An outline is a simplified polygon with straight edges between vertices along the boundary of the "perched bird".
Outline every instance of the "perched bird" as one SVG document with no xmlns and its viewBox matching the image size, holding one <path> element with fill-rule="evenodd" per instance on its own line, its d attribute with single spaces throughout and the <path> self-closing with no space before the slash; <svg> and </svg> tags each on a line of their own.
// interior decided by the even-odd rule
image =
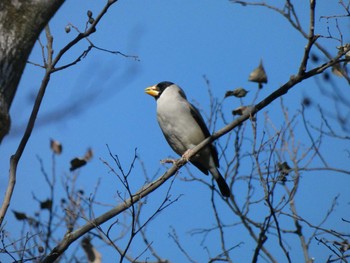
<svg viewBox="0 0 350 263">
<path fill-rule="evenodd" d="M 210 136 L 210 133 L 200 113 L 193 105 L 189 103 L 183 90 L 174 83 L 165 81 L 145 89 L 145 92 L 155 98 L 157 103 L 157 119 L 160 127 L 168 143 L 171 147 L 178 155 L 182 156 L 186 154 L 188 150 L 192 149 L 206 138 Z M 231 194 L 230 190 L 224 179 L 218 170 L 219 164 L 217 151 L 214 145 L 212 144 L 207 146 L 189 160 L 194 165 L 206 175 L 210 172 L 218 184 L 221 194 L 228 198 Z"/>
</svg>

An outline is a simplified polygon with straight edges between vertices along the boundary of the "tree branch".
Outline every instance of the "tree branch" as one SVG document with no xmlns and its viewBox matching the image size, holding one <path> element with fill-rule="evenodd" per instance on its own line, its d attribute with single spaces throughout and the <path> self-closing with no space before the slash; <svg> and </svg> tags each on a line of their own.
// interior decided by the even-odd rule
<svg viewBox="0 0 350 263">
<path fill-rule="evenodd" d="M 8 185 L 6 189 L 4 200 L 0 209 L 0 227 L 2 224 L 6 213 L 9 206 L 16 181 L 16 173 L 18 164 L 32 132 L 44 95 L 52 73 L 55 73 L 55 67 L 67 51 L 83 39 L 87 37 L 96 31 L 96 27 L 99 22 L 106 13 L 110 7 L 112 5 L 118 1 L 116 0 L 109 0 L 89 28 L 83 33 L 78 34 L 77 37 L 70 42 L 62 49 L 59 52 L 55 58 L 53 56 L 53 48 L 52 46 L 53 38 L 48 28 L 46 29 L 48 58 L 45 67 L 45 73 L 32 110 L 25 132 L 14 155 L 11 156 L 10 163 L 10 168 Z M 9 87 L 1 83 L 2 79 L 0 77 L 0 125 L 5 117 L 9 118 L 8 114 L 3 116 L 1 112 L 2 108 L 2 92 L 4 88 L 8 89 Z M 12 101 L 14 94 L 10 93 L 11 96 L 7 96 L 5 101 Z M 56 11 L 61 4 L 62 0 L 53 2 L 58 5 Z M 1 45 L 0 47 L 0 73 L 2 60 L 1 55 Z M 34 43 L 37 38 L 37 36 L 40 32 L 37 32 L 36 36 L 35 34 Z M 1 129 L 0 130 L 0 143 L 2 138 Z M 11 86 L 11 91 L 14 92 L 13 89 L 17 87 Z M 0 11 L 0 22 L 3 19 Z M 43 4 L 47 1 L 41 0 L 40 3 Z M 22 50 L 22 46 L 17 48 L 18 50 Z M 26 56 L 24 61 L 28 60 Z M 23 69 L 19 72 L 22 74 Z M 8 102 L 8 110 L 10 105 Z M 0 30 L 1 28 L 1 22 L 0 24 Z M 21 57 L 22 61 L 23 57 Z M 0 42 L 1 44 L 1 37 Z M 18 79 L 19 81 L 19 74 Z"/>
<path fill-rule="evenodd" d="M 0 122 L 1 126 L 0 131 L 0 143 L 10 129 L 10 121 L 9 111 L 29 55 L 39 35 L 44 27 L 64 2 L 64 0 L 35 0 L 19 1 L 15 2 L 7 0 L 1 2 L 0 19 L 0 30 L 1 34 L 0 39 Z"/>
<path fill-rule="evenodd" d="M 117 206 L 86 224 L 80 228 L 66 235 L 63 239 L 43 260 L 43 262 L 52 262 L 58 258 L 73 242 L 89 231 L 118 215 L 129 208 L 135 203 L 139 201 L 153 192 L 157 189 L 176 173 L 183 166 L 189 161 L 183 157 L 174 162 L 174 164 L 167 172 L 151 183 L 141 188 L 132 196 Z M 195 155 L 207 145 L 211 143 L 226 134 L 264 108 L 278 98 L 284 95 L 293 87 L 297 84 L 313 76 L 321 73 L 328 68 L 342 61 L 340 58 L 345 54 L 338 54 L 335 58 L 322 65 L 304 73 L 299 73 L 295 76 L 292 76 L 289 81 L 257 104 L 249 109 L 241 116 L 236 119 L 226 126 L 214 133 L 191 150 L 188 155 L 188 159 Z"/>
</svg>

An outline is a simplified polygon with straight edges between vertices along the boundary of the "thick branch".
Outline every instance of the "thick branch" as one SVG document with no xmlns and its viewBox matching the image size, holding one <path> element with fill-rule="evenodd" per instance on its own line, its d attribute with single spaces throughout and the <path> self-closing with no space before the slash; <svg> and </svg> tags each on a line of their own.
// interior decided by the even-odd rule
<svg viewBox="0 0 350 263">
<path fill-rule="evenodd" d="M 44 27 L 62 4 L 65 0 L 35 0 L 17 1 L 5 0 L 0 2 L 0 91 L 0 142 L 8 132 L 10 127 L 10 123 L 9 110 L 17 90 L 18 85 L 29 55 L 34 45 L 36 40 Z"/>
<path fill-rule="evenodd" d="M 62 242 L 52 250 L 52 252 L 42 261 L 47 263 L 52 262 L 58 258 L 69 246 L 72 243 L 83 235 L 91 230 L 97 226 L 105 222 L 128 209 L 130 207 L 135 203 L 139 202 L 140 200 L 154 191 L 170 178 L 177 172 L 179 168 L 183 166 L 187 161 L 181 158 L 163 175 L 156 180 L 145 187 L 141 189 L 130 198 L 126 200 L 119 205 L 93 220 L 89 222 L 80 228 L 75 231 L 71 233 L 66 234 Z"/>
<path fill-rule="evenodd" d="M 178 171 L 187 161 L 185 158 L 181 158 L 174 163 L 174 164 L 166 173 L 153 182 L 136 192 L 133 196 L 111 210 L 89 222 L 80 228 L 70 233 L 66 234 L 62 242 L 53 249 L 50 254 L 43 259 L 43 262 L 52 262 L 58 258 L 73 242 L 94 228 L 102 224 L 126 210 L 134 204 L 138 202 L 143 198 L 149 195 L 164 183 Z M 340 54 L 335 58 L 327 63 L 326 63 L 303 74 L 299 74 L 290 78 L 290 80 L 278 89 L 242 115 L 223 128 L 213 134 L 191 150 L 188 156 L 189 159 L 210 143 L 226 134 L 245 121 L 278 98 L 284 95 L 293 87 L 302 81 L 321 73 L 328 68 L 340 62 L 340 58 L 344 54 Z"/>
</svg>

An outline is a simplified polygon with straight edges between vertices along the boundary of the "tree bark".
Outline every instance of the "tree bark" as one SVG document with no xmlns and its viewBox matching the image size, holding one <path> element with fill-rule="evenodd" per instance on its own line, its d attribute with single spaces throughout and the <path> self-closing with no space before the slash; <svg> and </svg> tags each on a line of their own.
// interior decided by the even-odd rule
<svg viewBox="0 0 350 263">
<path fill-rule="evenodd" d="M 9 111 L 17 90 L 18 85 L 30 53 L 39 35 L 45 26 L 64 2 L 64 0 L 1 0 L 0 5 L 0 94 L 0 143 L 9 131 L 10 127 L 10 118 Z"/>
</svg>

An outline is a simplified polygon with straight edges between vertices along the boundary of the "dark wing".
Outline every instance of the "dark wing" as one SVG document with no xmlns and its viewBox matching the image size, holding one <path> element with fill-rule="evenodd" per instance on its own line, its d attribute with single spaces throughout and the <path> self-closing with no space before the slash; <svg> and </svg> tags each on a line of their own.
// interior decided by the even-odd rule
<svg viewBox="0 0 350 263">
<path fill-rule="evenodd" d="M 212 136 L 211 135 L 208 129 L 202 116 L 199 111 L 194 105 L 190 104 L 190 110 L 192 115 L 196 121 L 199 125 L 206 138 L 210 136 Z M 216 147 L 212 144 L 210 145 L 211 149 L 211 153 L 214 159 L 214 161 L 216 165 L 216 167 L 219 167 L 218 153 Z M 197 164 L 194 163 L 203 173 L 208 174 L 208 172 L 204 173 L 203 168 L 201 168 Z"/>
<path fill-rule="evenodd" d="M 210 133 L 206 125 L 204 120 L 199 111 L 194 105 L 190 104 L 189 103 L 190 107 L 191 114 L 199 125 L 201 129 L 205 136 L 205 137 L 209 137 L 210 135 Z"/>
</svg>

